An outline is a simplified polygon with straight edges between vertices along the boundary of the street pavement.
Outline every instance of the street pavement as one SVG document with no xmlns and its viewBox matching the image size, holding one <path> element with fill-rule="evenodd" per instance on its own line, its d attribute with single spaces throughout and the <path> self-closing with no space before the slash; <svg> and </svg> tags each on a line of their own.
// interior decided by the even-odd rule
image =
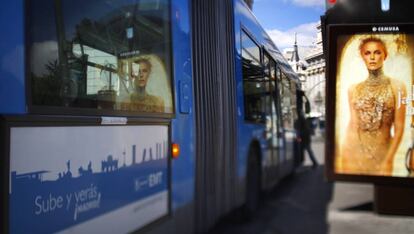
<svg viewBox="0 0 414 234">
<path fill-rule="evenodd" d="M 322 234 L 326 233 L 341 234 L 362 234 L 403 234 L 414 233 L 414 217 L 385 215 L 378 215 L 373 211 L 374 187 L 370 184 L 349 183 L 339 182 L 335 183 L 327 182 L 324 176 L 324 140 L 316 137 L 311 144 L 320 164 L 318 168 L 312 169 L 310 161 L 306 154 L 304 166 L 300 168 L 290 177 L 280 182 L 276 188 L 263 196 L 261 207 L 253 220 L 244 223 L 232 217 L 227 217 L 208 233 L 215 233 L 278 234 Z"/>
</svg>

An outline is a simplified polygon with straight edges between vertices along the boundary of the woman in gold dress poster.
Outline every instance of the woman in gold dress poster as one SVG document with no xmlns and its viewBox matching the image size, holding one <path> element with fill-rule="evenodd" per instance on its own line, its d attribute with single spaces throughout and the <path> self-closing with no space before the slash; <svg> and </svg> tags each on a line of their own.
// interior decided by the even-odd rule
<svg viewBox="0 0 414 234">
<path fill-rule="evenodd" d="M 335 171 L 339 173 L 363 175 L 407 176 L 407 171 L 405 167 L 405 154 L 411 143 L 411 95 L 407 93 L 407 88 L 412 86 L 412 69 L 411 52 L 408 47 L 407 36 L 403 34 L 360 34 L 351 36 L 343 36 L 338 39 L 338 50 L 336 116 L 336 150 Z"/>
</svg>

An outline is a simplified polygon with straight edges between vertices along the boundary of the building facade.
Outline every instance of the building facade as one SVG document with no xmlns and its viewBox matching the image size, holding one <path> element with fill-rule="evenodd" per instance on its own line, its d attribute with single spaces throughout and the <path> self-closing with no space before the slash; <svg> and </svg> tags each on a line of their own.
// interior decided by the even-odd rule
<svg viewBox="0 0 414 234">
<path fill-rule="evenodd" d="M 326 85 L 325 78 L 325 57 L 324 59 L 322 40 L 321 25 L 320 22 L 317 26 L 317 32 L 316 39 L 311 48 L 307 47 L 298 46 L 297 40 L 295 34 L 295 42 L 293 48 L 284 49 L 284 55 L 293 69 L 299 76 L 301 83 L 301 88 L 307 96 L 311 106 L 311 112 L 306 116 L 312 118 L 314 133 L 319 136 L 324 136 L 325 120 L 325 89 Z"/>
<path fill-rule="evenodd" d="M 325 114 L 325 89 L 326 85 L 325 78 L 325 68 L 326 66 L 323 51 L 322 40 L 321 25 L 320 22 L 317 26 L 317 30 L 318 30 L 314 49 L 304 58 L 306 62 L 307 66 L 306 73 L 306 80 L 302 84 L 303 89 L 306 93 L 311 103 L 312 111 L 312 115 L 316 117 L 323 117 Z"/>
<path fill-rule="evenodd" d="M 305 90 L 303 85 L 306 81 L 307 77 L 307 71 L 306 73 L 307 68 L 307 64 L 305 60 L 301 59 L 301 56 L 308 53 L 309 49 L 310 48 L 302 47 L 299 48 L 297 41 L 297 36 L 295 33 L 295 40 L 293 48 L 287 49 L 284 52 L 284 57 L 285 57 L 292 68 L 298 75 L 302 85 L 301 86 L 301 90 Z"/>
</svg>

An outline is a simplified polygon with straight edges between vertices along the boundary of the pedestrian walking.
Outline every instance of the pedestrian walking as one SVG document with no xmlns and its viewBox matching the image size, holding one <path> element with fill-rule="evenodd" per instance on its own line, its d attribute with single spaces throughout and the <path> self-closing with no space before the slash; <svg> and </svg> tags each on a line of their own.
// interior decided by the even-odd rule
<svg viewBox="0 0 414 234">
<path fill-rule="evenodd" d="M 302 146 L 302 150 L 306 151 L 308 153 L 309 157 L 312 162 L 312 166 L 313 168 L 317 168 L 319 164 L 318 163 L 311 147 L 311 138 L 312 130 L 310 125 L 306 119 L 303 113 L 300 113 L 297 122 L 297 128 L 299 136 L 298 136 Z"/>
</svg>

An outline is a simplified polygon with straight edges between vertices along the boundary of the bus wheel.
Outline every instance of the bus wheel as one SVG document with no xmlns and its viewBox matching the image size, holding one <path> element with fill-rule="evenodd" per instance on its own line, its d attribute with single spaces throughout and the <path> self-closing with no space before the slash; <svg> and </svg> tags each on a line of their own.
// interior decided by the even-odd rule
<svg viewBox="0 0 414 234">
<path fill-rule="evenodd" d="M 249 153 L 248 164 L 247 174 L 246 181 L 246 202 L 244 208 L 244 214 L 246 221 L 251 220 L 258 209 L 260 200 L 260 192 L 261 188 L 260 184 L 260 169 L 259 152 L 256 148 L 251 148 Z"/>
</svg>

